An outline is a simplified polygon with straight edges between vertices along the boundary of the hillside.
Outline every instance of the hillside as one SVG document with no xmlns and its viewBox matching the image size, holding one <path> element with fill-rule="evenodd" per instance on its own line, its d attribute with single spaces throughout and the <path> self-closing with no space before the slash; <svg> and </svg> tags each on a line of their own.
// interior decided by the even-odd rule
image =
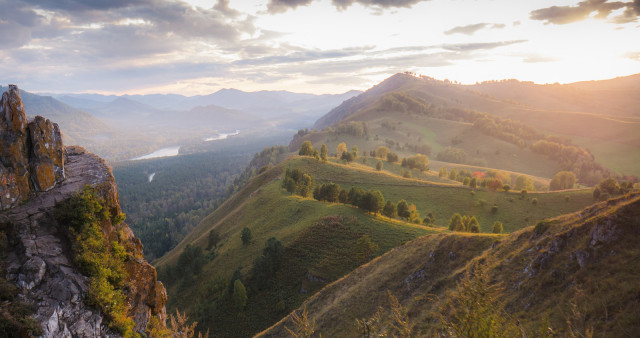
<svg viewBox="0 0 640 338">
<path fill-rule="evenodd" d="M 343 164 L 332 161 L 322 162 L 309 157 L 294 156 L 257 176 L 202 221 L 177 247 L 154 263 L 160 270 L 160 278 L 168 287 L 170 312 L 175 307 L 186 310 L 188 315 L 200 323 L 199 330 L 210 329 L 215 336 L 249 336 L 276 322 L 289 310 L 295 308 L 308 297 L 329 283 L 345 275 L 367 260 L 358 260 L 358 240 L 366 233 L 379 248 L 374 257 L 388 251 L 424 234 L 449 232 L 446 227 L 452 214 L 456 212 L 477 217 L 482 232 L 490 231 L 494 220 L 502 220 L 507 232 L 515 231 L 526 224 L 525 218 L 531 224 L 540 219 L 580 209 L 593 201 L 592 192 L 587 190 L 535 194 L 537 206 L 531 203 L 532 196 L 521 199 L 517 193 L 496 192 L 480 189 L 473 193 L 458 183 L 446 182 L 428 175 L 423 179 L 416 178 L 408 179 L 389 171 L 380 172 L 359 163 Z M 421 215 L 433 214 L 435 225 L 425 226 L 367 213 L 348 204 L 323 202 L 290 194 L 282 188 L 282 176 L 287 168 L 300 170 L 312 176 L 316 186 L 333 181 L 348 191 L 351 187 L 380 190 L 386 200 L 395 202 L 404 199 L 416 206 Z M 257 276 L 256 259 L 265 255 L 265 241 L 273 236 L 281 243 L 283 255 L 281 266 L 264 285 Z M 246 306 L 240 312 L 233 304 L 233 282 L 239 278 L 247 290 Z M 243 244 L 241 237 L 244 228 L 249 228 L 253 238 L 249 244 Z M 193 270 L 178 268 L 190 261 L 200 262 Z M 480 235 L 493 241 L 497 235 Z M 492 213 L 491 208 L 495 203 L 498 213 Z"/>
<path fill-rule="evenodd" d="M 461 126 L 453 128 L 454 123 L 469 123 L 468 128 L 484 115 L 505 122 L 516 121 L 522 125 L 516 129 L 529 128 L 540 134 L 537 139 L 552 136 L 561 138 L 588 150 L 595 158 L 595 163 L 600 163 L 620 174 L 640 175 L 640 168 L 636 161 L 626 160 L 640 156 L 640 120 L 637 115 L 638 75 L 619 79 L 567 85 L 538 85 L 514 80 L 467 85 L 461 85 L 425 77 L 417 77 L 407 74 L 396 74 L 358 96 L 346 101 L 318 120 L 313 128 L 322 129 L 351 122 L 368 122 L 372 130 L 384 121 L 388 129 L 394 123 L 409 122 L 409 126 L 420 127 L 424 130 L 406 131 L 405 139 L 397 140 L 401 145 L 427 142 L 435 152 L 446 146 L 457 146 L 448 142 L 461 133 L 469 133 Z M 467 139 L 473 144 L 463 144 L 459 147 L 467 152 L 469 156 L 484 160 L 495 168 L 523 171 L 521 168 L 509 168 L 514 163 L 523 163 L 523 159 L 536 163 L 540 158 L 531 157 L 527 152 L 535 140 L 532 135 L 523 137 L 524 147 L 513 141 L 513 136 L 497 137 L 502 141 L 524 149 L 506 149 L 509 153 L 501 163 L 488 156 L 488 150 L 503 151 L 500 146 L 482 149 L 479 145 L 495 142 L 496 135 L 489 135 L 485 129 L 485 137 L 479 139 L 470 134 Z M 598 168 L 593 173 L 582 175 L 585 182 L 592 184 L 590 177 L 608 175 L 604 169 Z M 387 139 L 395 141 L 388 132 L 374 131 L 368 134 L 373 138 L 376 134 L 382 143 Z M 442 131 L 435 121 L 419 121 L 426 118 L 432 118 L 449 121 Z M 548 160 L 540 167 L 553 168 L 549 164 L 558 160 Z M 533 174 L 550 177 L 548 173 L 524 171 Z M 410 137 L 409 133 L 415 136 L 412 141 L 406 139 Z M 509 133 L 522 137 L 511 129 Z"/>
<path fill-rule="evenodd" d="M 417 335 L 433 334 L 442 328 L 439 314 L 456 292 L 456 282 L 462 279 L 463 274 L 479 264 L 486 270 L 488 286 L 498 285 L 497 303 L 503 303 L 505 312 L 497 315 L 504 318 L 509 312 L 512 322 L 518 321 L 518 329 L 534 336 L 554 334 L 560 336 L 592 334 L 596 336 L 637 336 L 640 332 L 640 328 L 637 318 L 640 308 L 637 297 L 640 290 L 640 277 L 637 259 L 639 253 L 635 240 L 640 233 L 640 194 L 636 193 L 597 204 L 578 212 L 547 220 L 506 236 L 494 237 L 483 235 L 442 234 L 425 236 L 412 241 L 379 257 L 325 288 L 307 300 L 296 312 L 300 314 L 305 307 L 308 312 L 308 323 L 315 322 L 315 333 L 325 336 L 357 336 L 359 332 L 354 319 L 372 318 L 380 305 L 383 309 L 381 328 L 389 329 L 390 307 L 386 292 L 390 291 L 408 312 L 408 319 Z M 290 315 L 258 336 L 286 336 L 285 326 L 296 331 L 300 326 L 293 322 Z"/>
</svg>

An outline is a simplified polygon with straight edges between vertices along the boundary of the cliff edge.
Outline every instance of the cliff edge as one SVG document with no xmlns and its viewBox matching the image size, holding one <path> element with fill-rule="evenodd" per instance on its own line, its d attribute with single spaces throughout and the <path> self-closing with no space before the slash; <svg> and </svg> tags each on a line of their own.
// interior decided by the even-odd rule
<svg viewBox="0 0 640 338">
<path fill-rule="evenodd" d="M 57 125 L 37 115 L 32 121 L 27 121 L 17 86 L 10 86 L 10 90 L 4 93 L 1 101 L 0 134 L 0 190 L 2 194 L 0 206 L 0 231 L 6 232 L 8 246 L 5 250 L 5 259 L 1 266 L 7 281 L 18 287 L 17 299 L 31 306 L 34 311 L 32 316 L 40 327 L 44 337 L 94 337 L 119 336 L 109 326 L 100 310 L 85 303 L 91 279 L 80 272 L 74 259 L 74 254 L 69 234 L 70 224 L 62 224 L 55 215 L 56 205 L 75 196 L 87 186 L 94 188 L 103 200 L 111 219 L 121 214 L 116 183 L 110 168 L 103 160 L 79 147 L 63 147 L 61 134 Z M 99 223 L 105 243 L 116 242 L 127 251 L 123 262 L 126 274 L 122 289 L 126 298 L 127 316 L 135 321 L 135 332 L 144 332 L 153 315 L 163 323 L 166 318 L 165 306 L 167 298 L 164 286 L 157 280 L 156 269 L 143 259 L 142 245 L 124 222 L 118 223 L 109 220 Z"/>
</svg>

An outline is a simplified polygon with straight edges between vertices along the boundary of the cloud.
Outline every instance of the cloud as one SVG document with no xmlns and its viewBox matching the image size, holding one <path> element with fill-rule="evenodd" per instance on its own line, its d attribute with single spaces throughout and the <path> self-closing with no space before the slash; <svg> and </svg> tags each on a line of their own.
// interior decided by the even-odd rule
<svg viewBox="0 0 640 338">
<path fill-rule="evenodd" d="M 455 34 L 461 34 L 472 35 L 476 32 L 483 29 L 487 28 L 500 29 L 505 28 L 505 24 L 498 24 L 482 23 L 473 24 L 464 26 L 458 26 L 444 32 L 444 34 L 448 35 Z"/>
<path fill-rule="evenodd" d="M 395 8 L 409 8 L 418 3 L 430 0 L 332 0 L 333 5 L 340 10 L 343 10 L 355 4 L 359 4 L 367 7 L 371 7 L 377 10 L 373 13 L 379 16 L 382 9 Z M 289 9 L 294 9 L 300 6 L 306 6 L 315 0 L 269 0 L 267 7 L 269 12 L 273 14 L 285 12 Z"/>
<path fill-rule="evenodd" d="M 632 2 L 623 2 L 603 0 L 586 0 L 581 2 L 576 6 L 554 6 L 535 10 L 530 13 L 530 18 L 534 20 L 541 20 L 548 24 L 557 24 L 559 25 L 572 23 L 584 20 L 590 17 L 594 13 L 594 17 L 598 19 L 607 19 L 612 12 L 619 9 L 626 8 L 622 14 L 611 19 L 611 22 L 620 23 L 635 22 L 640 14 L 640 0 L 635 0 Z"/>
<path fill-rule="evenodd" d="M 451 44 L 446 44 L 441 46 L 443 49 L 453 51 L 464 51 L 483 50 L 487 50 L 496 48 L 510 45 L 515 44 L 527 42 L 529 40 L 512 40 L 508 41 L 486 42 L 473 43 Z"/>
<path fill-rule="evenodd" d="M 624 55 L 624 57 L 625 57 L 632 60 L 639 61 L 640 61 L 640 52 L 629 52 Z"/>
<path fill-rule="evenodd" d="M 286 11 L 289 9 L 294 9 L 300 6 L 305 6 L 310 4 L 314 0 L 270 0 L 267 6 L 269 13 L 281 13 Z"/>
</svg>

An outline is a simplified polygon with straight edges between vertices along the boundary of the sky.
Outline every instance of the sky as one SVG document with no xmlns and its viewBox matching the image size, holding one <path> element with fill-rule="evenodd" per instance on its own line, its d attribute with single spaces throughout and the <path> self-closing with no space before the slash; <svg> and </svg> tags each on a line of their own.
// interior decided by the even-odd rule
<svg viewBox="0 0 640 338">
<path fill-rule="evenodd" d="M 539 83 L 564 83 L 612 78 L 640 73 L 640 0 L 624 1 L 592 0 L 579 1 L 471 0 L 65 0 L 0 0 L 0 84 L 18 84 L 20 88 L 33 92 L 126 94 L 176 93 L 184 95 L 209 94 L 223 88 L 235 88 L 247 91 L 280 90 L 321 94 L 345 92 L 352 89 L 365 90 L 395 73 L 407 71 L 440 79 L 469 83 L 512 78 Z"/>
</svg>

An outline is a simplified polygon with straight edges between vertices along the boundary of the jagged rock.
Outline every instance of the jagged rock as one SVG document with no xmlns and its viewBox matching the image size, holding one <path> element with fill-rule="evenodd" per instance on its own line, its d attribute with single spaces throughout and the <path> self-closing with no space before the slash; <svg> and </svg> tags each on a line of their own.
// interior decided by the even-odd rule
<svg viewBox="0 0 640 338">
<path fill-rule="evenodd" d="M 103 160 L 79 147 L 67 147 L 65 161 L 66 179 L 48 191 L 37 194 L 27 203 L 21 204 L 0 213 L 0 223 L 11 228 L 13 245 L 6 259 L 7 280 L 21 287 L 19 298 L 37 309 L 33 317 L 41 326 L 44 337 L 115 337 L 120 336 L 107 327 L 100 311 L 85 304 L 84 299 L 89 287 L 89 279 L 77 270 L 73 262 L 73 255 L 66 239 L 67 224 L 61 224 L 52 216 L 55 204 L 68 198 L 90 185 L 98 189 L 112 215 L 119 213 L 117 186 L 110 169 Z M 142 258 L 142 245 L 125 223 L 115 225 L 104 221 L 103 234 L 111 239 L 118 239 L 133 257 L 125 264 L 128 275 L 124 289 L 130 309 L 128 315 L 134 318 L 136 331 L 143 332 L 152 315 L 158 315 L 162 320 L 166 319 L 165 307 L 167 296 L 163 285 L 157 281 L 156 270 Z"/>
<path fill-rule="evenodd" d="M 28 123 L 26 114 L 19 89 L 14 85 L 9 85 L 9 90 L 3 93 L 0 103 L 0 210 L 7 209 L 28 198 L 35 192 L 47 191 L 64 180 L 65 176 L 62 135 L 58 125 L 40 116 L 36 116 L 32 121 Z"/>
<path fill-rule="evenodd" d="M 31 143 L 30 165 L 31 173 L 31 178 L 35 191 L 48 191 L 58 183 L 62 182 L 65 176 L 64 169 L 64 162 L 62 138 L 58 125 L 40 116 L 36 116 L 28 125 Z"/>
<path fill-rule="evenodd" d="M 0 160 L 4 167 L 0 173 L 3 184 L 3 196 L 5 200 L 10 200 L 14 203 L 28 196 L 30 192 L 28 164 L 28 146 L 27 119 L 26 114 L 19 90 L 16 85 L 9 85 L 9 90 L 3 93 L 0 103 Z M 6 208 L 5 204 L 2 204 L 0 209 Z"/>
</svg>

